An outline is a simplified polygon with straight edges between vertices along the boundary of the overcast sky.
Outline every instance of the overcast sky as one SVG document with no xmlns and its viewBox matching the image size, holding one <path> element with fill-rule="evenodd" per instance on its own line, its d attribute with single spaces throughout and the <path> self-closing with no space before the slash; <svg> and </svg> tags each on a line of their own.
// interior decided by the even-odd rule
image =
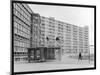
<svg viewBox="0 0 100 75">
<path fill-rule="evenodd" d="M 38 13 L 42 16 L 49 17 L 55 17 L 56 20 L 64 21 L 64 22 L 72 24 L 83 27 L 84 26 L 89 26 L 89 41 L 90 45 L 94 45 L 94 9 L 93 8 L 89 8 L 77 7 L 61 6 L 57 6 L 45 5 L 30 4 L 29 3 L 30 8 L 34 11 L 32 12 Z"/>
</svg>

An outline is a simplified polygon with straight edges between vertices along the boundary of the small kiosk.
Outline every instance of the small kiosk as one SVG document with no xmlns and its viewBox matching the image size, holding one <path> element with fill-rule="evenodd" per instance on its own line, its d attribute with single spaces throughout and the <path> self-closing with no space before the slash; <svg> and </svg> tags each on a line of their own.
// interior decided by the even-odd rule
<svg viewBox="0 0 100 75">
<path fill-rule="evenodd" d="M 37 48 L 28 48 L 28 60 L 29 64 L 31 62 L 41 62 L 46 61 L 45 56 L 45 52 L 46 48 L 44 47 L 39 47 Z"/>
<path fill-rule="evenodd" d="M 42 47 L 39 47 L 35 48 L 28 48 L 28 60 L 29 64 L 31 62 L 45 62 L 47 60 L 54 60 L 55 58 L 55 50 L 59 49 L 61 48 L 52 48 Z"/>
</svg>

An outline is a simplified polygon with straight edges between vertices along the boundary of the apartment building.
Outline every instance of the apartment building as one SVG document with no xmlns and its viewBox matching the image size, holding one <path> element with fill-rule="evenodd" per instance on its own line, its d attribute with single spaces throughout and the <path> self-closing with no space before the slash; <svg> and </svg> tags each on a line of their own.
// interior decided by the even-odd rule
<svg viewBox="0 0 100 75">
<path fill-rule="evenodd" d="M 65 53 L 79 53 L 80 52 L 84 54 L 85 52 L 85 54 L 89 52 L 89 36 L 88 27 L 86 26 L 87 27 L 82 27 L 70 24 L 66 24 L 66 27 L 64 27 L 65 29 L 64 28 L 65 33 L 64 37 L 67 37 L 63 39 L 67 41 L 64 41 L 65 45 L 65 49 L 64 47 L 65 50 Z"/>
<path fill-rule="evenodd" d="M 27 61 L 28 59 L 28 48 L 35 48 L 42 47 L 45 45 L 43 44 L 41 39 L 45 37 L 40 37 L 44 34 L 42 34 L 42 30 L 41 30 L 43 26 L 40 25 L 41 23 L 40 15 L 38 13 L 34 13 L 27 4 L 19 3 L 15 3 L 13 4 L 14 6 L 13 10 L 14 14 L 13 12 L 14 24 L 13 23 L 14 27 L 14 35 L 13 33 L 14 37 L 14 60 L 17 61 Z M 33 49 L 33 53 L 31 53 L 34 57 L 34 52 L 35 52 Z"/>
<path fill-rule="evenodd" d="M 89 41 L 88 37 L 89 39 L 88 35 L 89 35 L 88 31 L 88 27 L 86 26 L 87 27 L 82 27 L 68 23 L 57 20 L 53 18 L 44 17 L 43 21 L 45 26 L 45 29 L 43 28 L 45 32 L 45 38 L 47 37 L 49 38 L 49 42 L 47 42 L 46 38 L 45 41 L 45 46 L 48 45 L 52 47 L 57 47 L 58 44 L 61 48 L 61 52 L 64 53 L 77 53 L 81 52 L 84 53 L 88 53 L 89 48 L 88 46 L 89 42 L 88 39 Z M 58 43 L 56 40 L 57 36 L 60 40 Z"/>
<path fill-rule="evenodd" d="M 31 25 L 31 15 L 32 11 L 31 10 L 26 4 L 20 3 L 13 3 L 13 26 L 14 30 L 13 34 L 14 40 L 14 60 L 17 61 L 26 61 L 27 59 L 27 48 L 31 47 L 30 46 L 30 37 L 31 33 L 30 35 L 31 27 L 30 29 Z"/>
</svg>

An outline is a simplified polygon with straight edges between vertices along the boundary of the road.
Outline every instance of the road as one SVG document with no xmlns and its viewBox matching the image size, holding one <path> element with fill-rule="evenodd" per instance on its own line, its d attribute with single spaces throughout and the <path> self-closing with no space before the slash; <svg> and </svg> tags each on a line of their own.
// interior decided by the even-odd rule
<svg viewBox="0 0 100 75">
<path fill-rule="evenodd" d="M 78 61 L 78 59 L 69 58 L 68 55 L 63 55 L 61 60 L 51 60 L 47 62 L 37 63 L 18 63 L 14 64 L 14 72 L 19 72 L 32 71 L 37 71 L 50 70 L 64 69 L 68 69 L 81 68 L 85 68 L 94 67 L 94 62 L 92 61 L 86 60 Z"/>
</svg>

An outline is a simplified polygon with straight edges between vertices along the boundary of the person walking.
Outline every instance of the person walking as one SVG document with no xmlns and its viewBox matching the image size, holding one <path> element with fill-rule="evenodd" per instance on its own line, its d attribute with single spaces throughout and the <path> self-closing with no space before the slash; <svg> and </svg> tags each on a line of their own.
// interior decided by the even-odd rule
<svg viewBox="0 0 100 75">
<path fill-rule="evenodd" d="M 82 60 L 82 53 L 80 51 L 78 58 L 78 60 Z"/>
</svg>

